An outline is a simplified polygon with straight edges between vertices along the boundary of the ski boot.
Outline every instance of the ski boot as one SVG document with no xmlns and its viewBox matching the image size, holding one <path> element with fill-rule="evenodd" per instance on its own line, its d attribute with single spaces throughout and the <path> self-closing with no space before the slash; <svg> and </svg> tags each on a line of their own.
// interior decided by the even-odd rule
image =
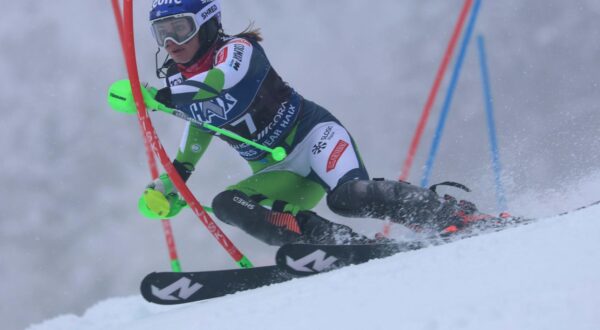
<svg viewBox="0 0 600 330">
<path fill-rule="evenodd" d="M 440 236 L 447 236 L 462 233 L 471 232 L 484 229 L 498 227 L 515 218 L 506 212 L 502 213 L 498 216 L 494 216 L 479 212 L 475 204 L 469 201 L 463 200 L 458 201 L 455 197 L 448 195 L 444 195 L 444 204 L 441 211 L 437 214 L 435 222 Z"/>
<path fill-rule="evenodd" d="M 357 244 L 371 244 L 388 243 L 392 241 L 383 237 L 370 238 L 354 231 L 348 226 L 330 221 L 323 218 L 311 211 L 302 211 L 297 214 L 296 218 L 303 233 L 303 237 L 296 242 L 300 243 L 321 244 L 348 245 Z"/>
</svg>

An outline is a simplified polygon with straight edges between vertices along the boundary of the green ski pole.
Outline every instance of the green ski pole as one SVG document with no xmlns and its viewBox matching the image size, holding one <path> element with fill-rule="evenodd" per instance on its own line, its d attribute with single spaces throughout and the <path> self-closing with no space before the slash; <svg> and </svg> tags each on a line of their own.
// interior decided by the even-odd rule
<svg viewBox="0 0 600 330">
<path fill-rule="evenodd" d="M 249 145 L 257 149 L 264 151 L 269 152 L 275 161 L 283 161 L 287 156 L 285 149 L 281 147 L 271 148 L 260 144 L 227 130 L 215 126 L 210 124 L 199 121 L 189 116 L 181 110 L 170 108 L 155 100 L 153 95 L 146 88 L 142 88 L 142 92 L 146 107 L 152 109 L 164 112 L 178 117 L 191 122 L 204 128 L 238 141 Z M 136 113 L 135 106 L 132 95 L 129 80 L 121 80 L 114 83 L 109 89 L 108 102 L 115 111 L 130 114 Z"/>
</svg>

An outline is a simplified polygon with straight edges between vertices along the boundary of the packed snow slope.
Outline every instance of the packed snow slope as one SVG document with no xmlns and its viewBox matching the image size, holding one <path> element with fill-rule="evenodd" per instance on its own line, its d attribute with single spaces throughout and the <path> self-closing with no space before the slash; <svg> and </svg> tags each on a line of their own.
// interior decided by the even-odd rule
<svg viewBox="0 0 600 330">
<path fill-rule="evenodd" d="M 66 315 L 32 326 L 29 330 L 53 330 L 72 329 L 87 330 L 242 329 L 489 329 L 599 329 L 600 319 L 600 207 L 596 206 L 566 216 L 549 218 L 534 224 L 473 238 L 442 246 L 402 254 L 316 276 L 292 281 L 208 301 L 173 307 L 151 305 L 138 296 L 105 300 L 92 307 L 82 316 Z"/>
</svg>

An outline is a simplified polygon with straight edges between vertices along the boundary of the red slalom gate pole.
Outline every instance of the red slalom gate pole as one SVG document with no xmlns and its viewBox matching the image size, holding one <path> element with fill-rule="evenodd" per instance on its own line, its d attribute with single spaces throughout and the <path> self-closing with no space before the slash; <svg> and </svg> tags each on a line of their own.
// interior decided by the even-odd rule
<svg viewBox="0 0 600 330">
<path fill-rule="evenodd" d="M 123 43 L 125 48 L 127 69 L 135 102 L 138 112 L 138 118 L 144 134 L 145 139 L 159 159 L 162 165 L 178 190 L 181 195 L 202 223 L 206 226 L 209 231 L 241 268 L 251 268 L 252 264 L 247 257 L 242 254 L 222 231 L 203 208 L 194 196 L 180 176 L 177 172 L 162 145 L 158 137 L 146 110 L 140 87 L 140 82 L 137 67 L 133 29 L 133 0 L 124 0 L 124 26 Z"/>
<path fill-rule="evenodd" d="M 469 13 L 473 4 L 473 0 L 465 0 L 459 17 L 439 68 L 438 69 L 434 82 L 425 105 L 414 135 L 407 155 L 404 162 L 399 180 L 403 181 L 407 181 L 413 162 L 432 109 L 445 76 L 448 67 L 462 31 Z M 384 226 L 382 233 L 386 236 L 390 235 L 391 225 L 388 221 Z"/>
<path fill-rule="evenodd" d="M 168 250 L 171 268 L 175 272 L 181 272 L 181 264 L 178 257 L 175 240 L 172 229 L 171 222 L 164 218 L 161 222 Z M 119 3 L 119 0 L 112 0 L 112 5 L 123 52 L 124 58 L 126 58 L 125 46 L 124 42 L 123 19 Z M 157 165 L 151 147 L 146 139 L 144 137 L 144 142 L 148 163 L 150 169 L 151 177 L 154 181 L 158 176 L 159 174 Z"/>
</svg>

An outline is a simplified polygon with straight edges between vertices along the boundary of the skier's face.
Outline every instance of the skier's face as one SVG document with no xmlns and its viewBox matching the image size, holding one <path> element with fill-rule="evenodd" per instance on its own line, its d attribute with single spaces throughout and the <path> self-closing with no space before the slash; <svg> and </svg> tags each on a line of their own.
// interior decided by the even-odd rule
<svg viewBox="0 0 600 330">
<path fill-rule="evenodd" d="M 200 41 L 197 36 L 192 38 L 188 42 L 181 45 L 177 45 L 176 43 L 171 40 L 166 41 L 165 49 L 176 63 L 183 64 L 187 63 L 192 60 L 193 57 L 200 48 Z"/>
</svg>

